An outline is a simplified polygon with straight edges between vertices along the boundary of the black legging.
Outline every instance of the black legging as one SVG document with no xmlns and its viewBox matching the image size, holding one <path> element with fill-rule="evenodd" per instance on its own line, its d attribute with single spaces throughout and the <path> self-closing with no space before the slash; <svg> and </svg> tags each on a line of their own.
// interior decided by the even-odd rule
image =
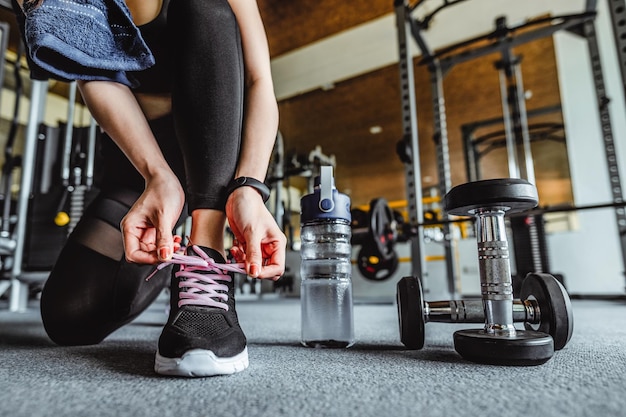
<svg viewBox="0 0 626 417">
<path fill-rule="evenodd" d="M 182 181 L 186 193 L 189 212 L 197 208 L 225 209 L 225 185 L 233 177 L 239 153 L 243 110 L 243 63 L 238 25 L 227 0 L 170 0 L 167 29 L 172 40 L 171 59 L 174 63 L 172 88 L 173 116 L 151 121 L 151 127 L 170 165 Z M 145 277 L 154 270 L 154 266 L 130 264 L 124 261 L 119 225 L 122 218 L 143 190 L 144 181 L 110 140 L 105 137 L 102 143 L 104 172 L 100 194 L 89 207 L 68 239 L 44 287 L 41 300 L 41 311 L 45 329 L 52 340 L 59 344 L 74 345 L 98 343 L 113 331 L 137 317 L 158 295 L 169 280 L 170 268 L 166 268 L 146 282 Z"/>
</svg>

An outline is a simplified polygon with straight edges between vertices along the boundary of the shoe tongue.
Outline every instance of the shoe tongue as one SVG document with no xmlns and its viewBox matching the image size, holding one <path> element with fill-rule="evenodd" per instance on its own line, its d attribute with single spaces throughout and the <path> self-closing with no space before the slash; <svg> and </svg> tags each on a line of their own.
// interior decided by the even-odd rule
<svg viewBox="0 0 626 417">
<path fill-rule="evenodd" d="M 195 245 L 203 251 L 217 263 L 226 263 L 225 259 L 224 258 L 221 253 L 211 248 L 198 245 Z M 197 255 L 193 248 L 193 246 L 189 246 L 186 250 L 186 254 L 192 256 Z"/>
</svg>

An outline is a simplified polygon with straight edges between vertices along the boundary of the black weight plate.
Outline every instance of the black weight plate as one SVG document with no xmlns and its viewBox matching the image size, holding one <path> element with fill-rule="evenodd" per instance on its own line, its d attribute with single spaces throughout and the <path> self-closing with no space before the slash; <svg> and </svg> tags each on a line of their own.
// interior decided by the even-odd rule
<svg viewBox="0 0 626 417">
<path fill-rule="evenodd" d="M 488 335 L 483 329 L 471 329 L 469 330 L 461 330 L 454 333 L 454 343 L 455 349 L 464 359 L 478 363 L 496 365 L 519 366 L 531 366 L 540 365 L 548 361 L 554 354 L 553 339 L 549 334 L 531 331 L 518 330 L 516 335 L 512 337 Z"/>
<path fill-rule="evenodd" d="M 359 271 L 363 276 L 364 278 L 375 281 L 384 281 L 391 277 L 397 269 L 399 264 L 399 260 L 394 251 L 391 257 L 384 258 L 377 252 L 377 248 L 373 248 L 364 244 L 357 254 L 357 266 Z"/>
<path fill-rule="evenodd" d="M 523 300 L 533 299 L 537 302 L 540 312 L 540 322 L 538 326 L 526 322 L 524 327 L 528 330 L 535 330 L 549 334 L 553 337 L 555 350 L 560 350 L 568 343 L 572 336 L 573 332 L 573 314 L 570 299 L 563 285 L 553 275 L 542 273 L 529 273 L 522 283 L 519 297 Z"/>
<path fill-rule="evenodd" d="M 536 207 L 538 203 L 538 196 L 536 187 L 527 181 L 521 179 L 508 178 L 504 179 L 498 179 L 484 180 L 462 184 L 453 188 L 444 196 L 443 203 L 443 207 L 446 212 L 450 214 L 463 216 L 471 214 L 471 211 L 478 208 L 485 208 L 497 206 L 503 207 L 507 207 L 509 213 L 524 211 Z"/>
<path fill-rule="evenodd" d="M 404 277 L 398 282 L 396 298 L 398 311 L 399 326 L 401 342 L 409 349 L 418 350 L 424 347 L 425 334 L 424 330 L 425 326 L 425 322 L 423 312 L 423 297 L 421 285 L 419 278 L 415 277 Z"/>
<path fill-rule="evenodd" d="M 395 217 L 393 212 L 384 198 L 377 198 L 370 202 L 369 218 L 370 222 L 369 228 L 372 240 L 376 246 L 381 257 L 385 260 L 395 257 L 394 247 L 397 235 Z"/>
</svg>

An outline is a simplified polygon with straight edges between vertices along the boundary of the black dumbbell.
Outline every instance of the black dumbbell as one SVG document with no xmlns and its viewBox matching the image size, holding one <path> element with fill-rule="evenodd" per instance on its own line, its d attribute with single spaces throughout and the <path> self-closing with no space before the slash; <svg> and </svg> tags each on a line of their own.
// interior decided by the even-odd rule
<svg viewBox="0 0 626 417">
<path fill-rule="evenodd" d="M 454 333 L 454 345 L 457 352 L 468 360 L 481 363 L 509 365 L 538 365 L 546 362 L 553 356 L 555 347 L 553 338 L 549 334 L 534 329 L 518 330 L 514 327 L 513 314 L 513 295 L 508 246 L 505 223 L 505 214 L 525 211 L 536 206 L 538 202 L 537 190 L 531 183 L 520 179 L 496 179 L 467 183 L 453 188 L 443 198 L 443 208 L 448 214 L 475 217 L 475 221 L 482 300 L 485 314 L 484 328 L 478 329 L 460 330 Z"/>
<path fill-rule="evenodd" d="M 431 322 L 448 323 L 485 323 L 485 314 L 482 300 L 468 300 L 424 301 L 420 278 L 410 276 L 402 278 L 398 283 L 397 288 L 401 341 L 408 349 L 420 349 L 424 346 L 425 334 L 425 323 Z M 513 301 L 513 322 L 518 323 L 524 323 L 525 329 L 541 331 L 552 336 L 555 350 L 561 350 L 569 341 L 573 332 L 573 318 L 570 300 L 564 288 L 553 275 L 532 273 L 524 279 L 522 286 L 522 299 Z"/>
</svg>

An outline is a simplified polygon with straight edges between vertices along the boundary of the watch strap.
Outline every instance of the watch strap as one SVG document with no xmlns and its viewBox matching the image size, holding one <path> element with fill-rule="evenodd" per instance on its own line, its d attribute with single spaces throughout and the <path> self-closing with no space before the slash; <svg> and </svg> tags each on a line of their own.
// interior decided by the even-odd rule
<svg viewBox="0 0 626 417">
<path fill-rule="evenodd" d="M 270 190 L 268 186 L 263 182 L 251 177 L 242 176 L 232 179 L 227 186 L 227 197 L 236 189 L 243 186 L 248 186 L 253 188 L 257 190 L 262 197 L 263 201 L 265 202 L 269 199 L 270 195 Z"/>
</svg>

